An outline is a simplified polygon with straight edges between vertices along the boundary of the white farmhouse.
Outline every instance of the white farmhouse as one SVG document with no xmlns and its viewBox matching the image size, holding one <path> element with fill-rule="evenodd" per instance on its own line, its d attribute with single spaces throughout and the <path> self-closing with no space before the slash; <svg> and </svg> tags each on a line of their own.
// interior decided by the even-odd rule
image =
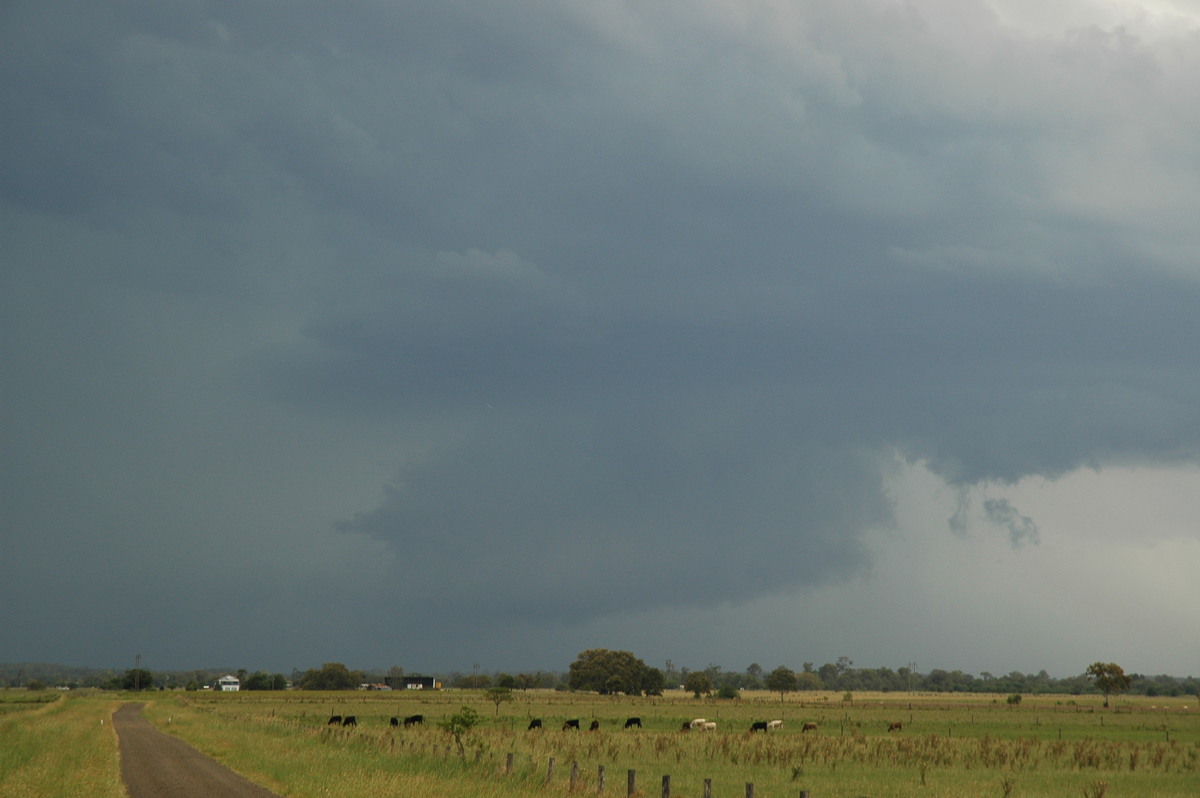
<svg viewBox="0 0 1200 798">
<path fill-rule="evenodd" d="M 240 690 L 240 682 L 238 678 L 232 675 L 227 675 L 218 678 L 218 684 L 221 691 L 225 691 L 227 692 Z"/>
</svg>

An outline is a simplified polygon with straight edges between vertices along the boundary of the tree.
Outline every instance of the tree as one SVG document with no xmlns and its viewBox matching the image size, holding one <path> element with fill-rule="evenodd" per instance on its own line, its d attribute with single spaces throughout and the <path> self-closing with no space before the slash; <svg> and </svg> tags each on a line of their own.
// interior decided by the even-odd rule
<svg viewBox="0 0 1200 798">
<path fill-rule="evenodd" d="M 712 682 L 707 674 L 700 671 L 688 673 L 684 683 L 684 689 L 693 693 L 694 697 L 698 699 L 704 694 L 708 694 L 712 692 L 713 688 Z"/>
<path fill-rule="evenodd" d="M 264 671 L 259 671 L 248 676 L 241 684 L 241 689 L 250 691 L 257 690 L 282 690 L 286 688 L 286 678 L 281 674 L 269 674 Z"/>
<path fill-rule="evenodd" d="M 781 697 L 781 703 L 784 699 L 785 692 L 793 691 L 797 689 L 798 682 L 796 674 L 790 669 L 781 665 L 768 674 L 764 682 L 766 687 L 775 692 L 779 692 Z"/>
<path fill-rule="evenodd" d="M 128 691 L 154 689 L 154 676 L 150 671 L 143 669 L 132 669 L 126 672 L 121 684 L 121 688 Z"/>
<path fill-rule="evenodd" d="M 654 667 L 649 667 L 645 674 L 642 687 L 646 695 L 653 696 L 662 696 L 665 683 L 665 678 L 662 671 Z"/>
<path fill-rule="evenodd" d="M 569 667 L 568 687 L 573 690 L 593 690 L 602 694 L 624 693 L 632 695 L 640 695 L 649 681 L 649 670 L 644 661 L 627 651 L 614 651 L 606 649 L 590 649 L 581 652 Z"/>
<path fill-rule="evenodd" d="M 320 670 L 310 669 L 299 679 L 298 688 L 306 690 L 343 690 L 354 689 L 358 684 L 351 673 L 343 663 L 325 663 Z"/>
<path fill-rule="evenodd" d="M 495 705 L 495 713 L 498 718 L 498 710 L 501 703 L 514 701 L 514 699 L 511 688 L 507 687 L 494 687 L 486 690 L 486 695 Z"/>
<path fill-rule="evenodd" d="M 479 717 L 477 712 L 469 706 L 463 706 L 461 710 L 442 723 L 442 728 L 452 736 L 458 749 L 460 758 L 465 756 L 465 749 L 463 743 L 463 736 L 479 723 Z"/>
<path fill-rule="evenodd" d="M 823 686 L 818 675 L 809 669 L 796 675 L 797 679 L 796 690 L 822 690 Z"/>
<path fill-rule="evenodd" d="M 736 699 L 740 698 L 740 694 L 738 688 L 729 682 L 725 682 L 717 689 L 717 697 L 723 699 Z"/>
<path fill-rule="evenodd" d="M 486 674 L 467 674 L 460 675 L 453 680 L 453 686 L 462 689 L 486 689 L 492 687 L 492 677 Z"/>
<path fill-rule="evenodd" d="M 1086 669 L 1085 674 L 1103 693 L 1105 698 L 1104 707 L 1109 707 L 1109 697 L 1111 693 L 1119 693 L 1129 689 L 1132 682 L 1131 677 L 1127 676 L 1119 665 L 1112 663 L 1095 662 Z"/>
</svg>

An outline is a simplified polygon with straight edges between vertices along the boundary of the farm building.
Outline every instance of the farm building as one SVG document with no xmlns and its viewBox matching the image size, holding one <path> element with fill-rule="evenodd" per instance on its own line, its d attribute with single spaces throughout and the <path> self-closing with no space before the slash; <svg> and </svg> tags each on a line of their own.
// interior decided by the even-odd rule
<svg viewBox="0 0 1200 798">
<path fill-rule="evenodd" d="M 421 690 L 428 689 L 438 690 L 442 688 L 442 683 L 433 677 L 417 676 L 404 676 L 399 678 L 391 677 L 385 677 L 387 684 L 395 689 Z"/>
<path fill-rule="evenodd" d="M 221 691 L 240 691 L 240 681 L 236 676 L 226 674 L 218 679 L 218 684 Z"/>
</svg>

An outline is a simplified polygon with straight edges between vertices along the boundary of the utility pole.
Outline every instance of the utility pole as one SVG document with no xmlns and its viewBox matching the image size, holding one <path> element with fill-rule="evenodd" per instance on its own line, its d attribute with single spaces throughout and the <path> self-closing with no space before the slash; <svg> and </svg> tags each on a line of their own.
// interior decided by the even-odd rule
<svg viewBox="0 0 1200 798">
<path fill-rule="evenodd" d="M 140 677 L 141 671 L 140 664 L 142 655 L 138 652 L 135 656 L 135 669 L 134 673 L 135 677 L 135 692 L 140 691 Z"/>
</svg>

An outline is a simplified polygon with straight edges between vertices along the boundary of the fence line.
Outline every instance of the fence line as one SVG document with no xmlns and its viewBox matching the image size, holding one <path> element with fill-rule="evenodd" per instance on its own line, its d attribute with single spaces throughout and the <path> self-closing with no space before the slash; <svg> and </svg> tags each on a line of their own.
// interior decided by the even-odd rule
<svg viewBox="0 0 1200 798">
<path fill-rule="evenodd" d="M 573 794 L 584 789 L 578 761 L 572 761 L 568 789 Z M 639 794 L 637 788 L 637 769 L 627 769 L 626 794 L 627 798 L 636 798 Z M 606 779 L 606 767 L 602 764 L 598 766 L 596 778 L 596 794 L 604 794 Z M 672 798 L 672 778 L 670 774 L 663 774 L 661 784 L 661 798 Z M 543 784 L 549 786 L 553 780 L 556 767 L 556 757 L 550 756 L 548 760 Z M 505 757 L 502 775 L 509 776 L 515 772 L 514 764 L 515 754 L 509 751 Z M 429 748 L 435 756 L 440 753 L 447 758 L 453 756 L 452 747 L 433 744 Z M 712 779 L 705 777 L 703 781 L 703 798 L 712 798 Z M 755 798 L 755 787 L 753 782 L 745 782 L 745 798 Z M 420 748 L 417 744 L 400 741 L 401 749 L 409 748 L 415 752 L 419 752 Z M 808 790 L 800 790 L 798 794 L 799 798 L 813 798 Z M 478 750 L 474 761 L 479 762 L 483 752 Z M 391 745 L 394 751 L 395 745 L 394 739 Z"/>
<path fill-rule="evenodd" d="M 572 793 L 585 789 L 583 784 L 578 761 L 572 761 L 569 779 L 568 791 Z M 626 780 L 626 798 L 635 798 L 639 795 L 637 787 L 637 769 L 628 769 Z M 661 781 L 661 798 L 672 798 L 672 778 L 670 774 L 663 774 Z M 596 791 L 598 795 L 603 793 L 605 788 L 606 772 L 606 765 L 598 765 L 596 780 Z M 556 764 L 556 757 L 548 757 L 546 772 L 543 784 L 549 786 L 553 780 Z M 506 756 L 503 771 L 504 776 L 513 774 L 514 753 L 510 752 Z M 703 778 L 703 798 L 712 798 L 712 778 Z M 745 798 L 755 798 L 755 787 L 753 782 L 745 782 Z M 809 790 L 800 790 L 798 794 L 799 798 L 811 798 Z"/>
</svg>

